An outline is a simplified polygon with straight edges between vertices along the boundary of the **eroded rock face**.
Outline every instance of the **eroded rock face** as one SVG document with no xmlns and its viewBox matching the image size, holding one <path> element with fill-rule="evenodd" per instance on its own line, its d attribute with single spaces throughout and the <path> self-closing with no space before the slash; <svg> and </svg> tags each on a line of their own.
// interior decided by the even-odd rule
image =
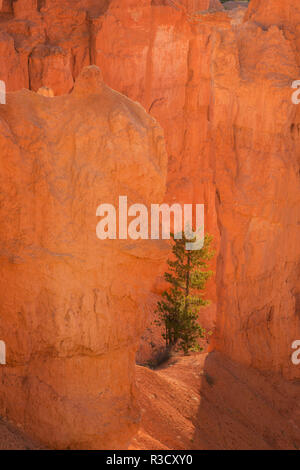
<svg viewBox="0 0 300 470">
<path fill-rule="evenodd" d="M 218 252 L 216 271 L 216 294 L 212 285 L 208 295 L 214 302 L 202 315 L 202 322 L 210 327 L 216 320 L 215 347 L 240 362 L 265 370 L 279 372 L 290 378 L 299 377 L 299 371 L 291 362 L 291 344 L 300 334 L 297 301 L 298 296 L 299 230 L 299 140 L 297 134 L 299 111 L 291 102 L 291 83 L 299 75 L 298 60 L 296 50 L 297 30 L 294 24 L 289 24 L 290 35 L 286 36 L 280 29 L 281 19 L 278 17 L 278 26 L 263 27 L 252 17 L 243 23 L 240 11 L 197 14 L 187 18 L 182 11 L 164 6 L 151 7 L 146 1 L 138 10 L 132 3 L 127 9 L 120 10 L 113 2 L 98 27 L 94 29 L 93 60 L 101 65 L 106 80 L 118 89 L 142 103 L 164 127 L 169 158 L 167 202 L 206 202 L 206 229 L 214 234 Z"/>
<path fill-rule="evenodd" d="M 299 7 L 295 1 L 269 0 L 267 7 L 263 1 L 251 0 L 248 11 L 242 8 L 225 11 L 213 11 L 212 2 L 144 1 L 128 0 L 65 2 L 47 0 L 32 10 L 30 18 L 19 0 L 18 21 L 12 19 L 1 22 L 6 59 L 0 74 L 0 79 L 6 80 L 8 91 L 30 86 L 36 90 L 46 86 L 57 94 L 69 92 L 83 65 L 94 63 L 100 66 L 106 83 L 143 105 L 163 126 L 169 158 L 166 202 L 206 202 L 206 229 L 214 235 L 217 252 L 216 265 L 216 282 L 210 284 L 208 296 L 214 303 L 201 315 L 204 326 L 215 326 L 214 347 L 237 361 L 266 371 L 277 372 L 291 379 L 299 377 L 300 369 L 291 364 L 291 343 L 300 336 L 299 297 L 299 131 L 299 108 L 291 103 L 291 82 L 300 78 L 299 61 Z"/>
<path fill-rule="evenodd" d="M 0 368 L 0 415 L 17 423 L 29 434 L 56 448 L 125 448 L 138 423 L 139 414 L 135 404 L 134 357 L 142 331 L 147 308 L 147 298 L 153 278 L 164 255 L 151 242 L 115 241 L 99 241 L 96 236 L 96 209 L 100 203 L 111 203 L 117 207 L 119 194 L 128 195 L 128 201 L 146 203 L 162 200 L 165 188 L 166 155 L 161 127 L 140 106 L 106 86 L 97 67 L 84 68 L 71 95 L 51 99 L 27 90 L 7 95 L 7 104 L 0 106 L 0 126 L 1 183 L 0 236 L 1 242 L 0 331 L 7 348 L 7 365 Z"/>
<path fill-rule="evenodd" d="M 167 0 L 165 3 L 166 5 L 176 7 L 177 5 L 181 5 L 185 8 L 188 13 L 192 13 L 196 12 L 205 11 L 211 9 L 217 10 L 221 10 L 224 8 L 223 7 L 219 0 L 176 0 L 178 1 Z M 158 3 L 163 4 L 162 0 L 155 3 Z"/>
<path fill-rule="evenodd" d="M 246 21 L 250 20 L 265 29 L 270 27 L 273 25 L 277 25 L 284 32 L 284 36 L 294 45 L 296 58 L 298 66 L 300 66 L 300 30 L 299 26 L 300 18 L 300 7 L 299 3 L 292 0 L 288 0 L 284 1 L 280 0 L 270 0 L 266 6 L 258 0 L 252 0 L 245 18 Z"/>
</svg>

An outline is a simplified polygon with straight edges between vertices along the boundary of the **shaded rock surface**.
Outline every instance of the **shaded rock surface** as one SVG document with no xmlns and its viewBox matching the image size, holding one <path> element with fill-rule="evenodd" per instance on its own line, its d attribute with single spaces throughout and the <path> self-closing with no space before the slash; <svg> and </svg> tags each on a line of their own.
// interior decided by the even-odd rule
<svg viewBox="0 0 300 470">
<path fill-rule="evenodd" d="M 173 358 L 163 368 L 154 371 L 138 366 L 136 374 L 139 396 L 139 404 L 142 410 L 141 429 L 131 442 L 130 449 L 167 449 L 178 450 L 182 449 L 219 450 L 295 450 L 300 448 L 300 427 L 299 384 L 286 382 L 278 375 L 262 374 L 253 370 L 247 370 L 219 353 L 212 353 Z"/>
<path fill-rule="evenodd" d="M 23 434 L 13 426 L 0 420 L 0 450 L 41 450 L 44 448 L 37 443 L 32 442 L 28 437 Z"/>
</svg>

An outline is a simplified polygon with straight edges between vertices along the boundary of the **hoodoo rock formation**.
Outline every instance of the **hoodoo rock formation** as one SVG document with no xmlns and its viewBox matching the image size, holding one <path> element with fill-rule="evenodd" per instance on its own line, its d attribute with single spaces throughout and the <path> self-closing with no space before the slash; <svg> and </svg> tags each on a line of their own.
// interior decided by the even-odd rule
<svg viewBox="0 0 300 470">
<path fill-rule="evenodd" d="M 159 126 L 140 106 L 106 86 L 97 67 L 88 67 L 83 70 L 71 95 L 49 98 L 27 90 L 8 94 L 7 104 L 0 106 L 1 205 L 0 214 L 1 261 L 0 310 L 0 331 L 7 348 L 7 365 L 0 368 L 0 415 L 20 425 L 23 430 L 52 447 L 65 448 L 125 448 L 136 427 L 139 415 L 135 404 L 134 359 L 147 311 L 147 301 L 153 277 L 164 255 L 152 242 L 142 245 L 130 240 L 110 242 L 99 241 L 96 236 L 96 209 L 100 203 L 117 204 L 119 194 L 127 194 L 129 201 L 147 204 L 154 200 L 161 201 L 165 191 L 166 155 L 162 131 Z"/>
<path fill-rule="evenodd" d="M 94 237 L 94 211 L 100 198 L 116 198 L 123 189 L 151 203 L 163 198 L 167 203 L 206 203 L 206 230 L 213 235 L 217 252 L 214 281 L 210 282 L 208 296 L 213 302 L 202 314 L 202 324 L 214 330 L 212 348 L 242 366 L 237 371 L 254 368 L 289 382 L 300 379 L 300 368 L 291 363 L 292 342 L 300 338 L 299 221 L 300 106 L 292 104 L 292 81 L 300 79 L 300 8 L 297 0 L 251 0 L 248 7 L 232 4 L 228 10 L 217 0 L 65 0 L 3 0 L 0 4 L 0 79 L 6 82 L 7 91 L 29 90 L 8 94 L 8 105 L 0 107 L 1 127 L 1 184 L 5 189 L 1 206 L 1 323 L 1 335 L 7 340 L 9 368 L 0 370 L 3 377 L 0 399 L 0 414 L 8 415 L 34 435 L 55 446 L 126 446 L 121 425 L 132 430 L 137 416 L 134 410 L 134 352 L 144 325 L 140 309 L 147 311 L 148 329 L 139 353 L 140 362 L 151 356 L 153 300 L 160 289 L 160 277 L 167 254 L 150 243 L 129 248 L 115 244 L 115 254 L 100 247 Z M 94 64 L 101 69 L 105 84 L 144 106 L 145 110 L 101 83 L 96 94 L 84 80 L 84 75 L 97 73 L 87 68 L 74 89 L 74 83 L 84 67 Z M 165 156 L 160 128 L 146 113 L 154 117 L 164 131 L 168 162 L 166 192 L 164 185 Z M 88 427 L 97 403 L 102 421 Z M 83 384 L 73 381 L 76 367 Z M 83 425 L 87 432 L 79 437 Z M 119 435 L 110 430 L 119 428 Z"/>
</svg>

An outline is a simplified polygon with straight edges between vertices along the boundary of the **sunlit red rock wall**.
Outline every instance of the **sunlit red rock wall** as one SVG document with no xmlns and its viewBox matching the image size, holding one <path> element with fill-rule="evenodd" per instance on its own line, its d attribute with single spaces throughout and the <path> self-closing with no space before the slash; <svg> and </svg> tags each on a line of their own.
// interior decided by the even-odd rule
<svg viewBox="0 0 300 470">
<path fill-rule="evenodd" d="M 238 10 L 225 11 L 211 2 L 200 2 L 195 8 L 186 2 L 125 0 L 73 2 L 44 1 L 38 4 L 20 0 L 14 2 L 9 15 L 7 4 L 1 27 L 1 78 L 6 80 L 9 91 L 28 86 L 36 91 L 43 86 L 53 89 L 55 96 L 72 91 L 75 78 L 84 65 L 95 63 L 101 68 L 105 80 L 110 86 L 142 104 L 158 121 L 164 129 L 169 160 L 167 202 L 205 202 L 207 229 L 214 234 L 217 249 L 216 282 L 209 287 L 209 296 L 214 303 L 203 315 L 205 324 L 216 324 L 214 346 L 240 362 L 267 370 L 281 372 L 290 379 L 300 374 L 290 359 L 292 342 L 300 336 L 299 298 L 300 294 L 299 278 L 299 110 L 291 101 L 291 82 L 299 78 L 299 7 L 297 1 L 269 0 L 267 7 L 263 1 L 252 0 L 245 18 Z M 212 8 L 204 14 L 204 8 Z"/>
<path fill-rule="evenodd" d="M 98 31 L 95 25 L 92 47 L 92 60 L 100 66 L 108 83 L 142 103 L 164 127 L 169 157 L 167 202 L 205 202 L 207 229 L 214 234 L 218 249 L 216 272 L 216 296 L 211 288 L 211 296 L 217 305 L 215 346 L 236 360 L 263 369 L 283 372 L 287 377 L 299 376 L 298 369 L 291 364 L 291 344 L 299 335 L 299 288 L 298 284 L 299 236 L 298 220 L 299 194 L 299 141 L 297 131 L 299 111 L 291 102 L 291 83 L 299 74 L 295 43 L 297 36 L 286 38 L 280 24 L 269 29 L 261 27 L 253 20 L 238 25 L 240 16 L 229 16 L 225 12 L 196 14 L 188 19 L 185 14 L 174 8 L 151 6 L 145 2 L 144 8 L 128 8 L 127 13 L 113 4 L 100 22 Z M 214 305 L 205 314 L 214 316 Z M 231 20 L 235 21 L 236 26 L 231 26 Z"/>
</svg>

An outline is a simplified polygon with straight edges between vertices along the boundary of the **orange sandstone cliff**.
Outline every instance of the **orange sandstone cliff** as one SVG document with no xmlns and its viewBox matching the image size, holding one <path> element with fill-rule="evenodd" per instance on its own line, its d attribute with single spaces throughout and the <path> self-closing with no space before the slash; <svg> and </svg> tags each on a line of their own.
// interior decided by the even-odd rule
<svg viewBox="0 0 300 470">
<path fill-rule="evenodd" d="M 239 8 L 236 13 L 221 11 L 195 12 L 191 15 L 166 5 L 152 5 L 147 1 L 137 8 L 133 2 L 128 2 L 128 8 L 119 8 L 119 3 L 115 0 L 100 20 L 98 30 L 94 24 L 92 47 L 92 60 L 102 68 L 106 82 L 141 103 L 164 127 L 169 161 L 167 202 L 206 202 L 206 229 L 214 234 L 218 250 L 215 287 L 211 286 L 210 297 L 215 301 L 204 315 L 207 324 L 216 326 L 215 347 L 240 362 L 265 370 L 281 371 L 287 378 L 299 377 L 299 371 L 290 364 L 291 343 L 299 334 L 298 292 L 299 228 L 299 193 L 298 170 L 299 166 L 298 109 L 291 101 L 291 82 L 298 77 L 297 29 L 295 22 L 288 25 L 293 34 L 287 33 L 280 16 L 270 27 L 261 25 L 255 18 L 260 12 L 254 8 L 243 20 Z"/>
<path fill-rule="evenodd" d="M 149 202 L 154 196 L 170 203 L 206 203 L 206 229 L 213 234 L 217 252 L 214 281 L 210 283 L 208 295 L 213 304 L 202 312 L 202 323 L 214 331 L 212 347 L 239 364 L 291 381 L 300 379 L 300 369 L 291 363 L 291 342 L 300 338 L 299 213 L 300 108 L 291 102 L 291 83 L 300 77 L 300 12 L 297 0 L 251 0 L 249 7 L 225 8 L 217 1 L 125 0 L 98 1 L 18 0 L 0 2 L 0 79 L 5 80 L 9 92 L 25 88 L 56 96 L 54 100 L 25 91 L 8 95 L 7 109 L 1 109 L 4 142 L 1 153 L 5 171 L 15 178 L 8 185 L 2 228 L 4 239 L 2 252 L 9 266 L 3 265 L 2 306 L 7 325 L 21 325 L 26 333 L 17 340 L 8 338 L 16 355 L 16 366 L 26 364 L 43 391 L 45 375 L 53 379 L 40 402 L 40 408 L 30 402 L 36 384 L 26 387 L 27 374 L 21 367 L 14 376 L 15 396 L 8 381 L 1 396 L 1 409 L 36 435 L 42 422 L 45 440 L 54 445 L 83 445 L 94 442 L 95 430 L 80 441 L 72 417 L 73 398 L 79 414 L 85 387 L 73 387 L 74 368 L 80 367 L 73 361 L 74 351 L 89 351 L 87 361 L 101 352 L 97 341 L 114 345 L 106 357 L 110 365 L 105 369 L 107 400 L 95 395 L 98 385 L 90 368 L 91 393 L 89 410 L 93 410 L 96 402 L 106 410 L 112 396 L 122 409 L 110 410 L 104 419 L 108 424 L 110 416 L 126 416 L 125 406 L 133 407 L 133 358 L 143 326 L 135 303 L 141 305 L 146 291 L 145 309 L 149 324 L 137 358 L 142 363 L 152 355 L 150 344 L 160 334 L 151 327 L 154 301 L 161 288 L 161 273 L 165 251 L 153 252 L 149 270 L 145 268 L 145 255 L 124 259 L 122 273 L 117 268 L 118 260 L 108 252 L 100 268 L 96 254 L 102 249 L 93 237 L 94 213 L 86 214 L 94 200 L 86 193 L 87 200 L 73 207 L 74 213 L 56 215 L 58 207 L 80 197 L 72 162 L 76 165 L 77 145 L 73 137 L 78 131 L 84 140 L 80 166 L 100 148 L 107 155 L 116 130 L 112 126 L 101 142 L 93 120 L 85 115 L 88 99 L 82 90 L 82 103 L 66 134 L 66 122 L 70 119 L 72 100 L 77 102 L 75 81 L 84 66 L 95 64 L 100 67 L 106 84 L 142 105 L 163 127 L 168 157 L 167 192 L 158 166 L 153 174 L 147 169 L 153 159 L 145 157 L 152 147 L 153 157 L 163 162 L 163 150 L 141 137 L 138 149 L 140 160 L 135 162 L 136 147 L 129 132 L 120 142 L 117 153 L 128 156 L 125 164 L 107 178 L 100 175 L 98 182 L 82 184 L 100 199 L 111 193 L 102 188 L 115 178 L 114 197 L 120 194 L 119 177 L 129 187 L 140 184 L 140 194 Z M 69 304 L 63 289 L 72 289 L 74 275 L 81 291 L 91 292 L 104 282 L 105 299 L 100 299 L 101 311 L 107 312 L 100 329 L 109 339 L 97 339 L 96 314 L 84 324 L 81 316 L 91 311 L 89 305 L 78 309 L 79 292 Z M 89 265 L 87 274 L 80 263 L 52 271 L 52 253 L 65 253 L 65 239 L 73 230 L 81 233 Z M 65 377 L 51 419 L 46 423 L 45 407 L 61 381 L 60 376 L 54 377 L 38 363 L 40 357 L 56 357 L 52 370 Z M 136 273 L 130 276 L 128 301 L 107 305 L 115 297 L 110 288 L 134 269 Z M 56 332 L 55 313 L 65 316 L 70 308 L 75 321 L 69 331 L 62 330 L 54 342 L 52 335 Z M 50 204 L 51 217 L 44 216 L 43 193 L 34 193 L 37 183 L 56 197 L 58 206 Z M 113 368 L 125 343 L 131 351 L 121 357 L 128 365 Z M 66 424 L 56 442 L 52 423 L 66 420 Z M 139 106 L 130 102 L 130 109 L 137 106 L 149 128 L 156 125 Z M 15 200 L 17 184 L 24 185 L 22 203 Z M 72 404 L 62 414 L 63 398 L 72 395 Z M 27 169 L 33 179 L 28 183 L 25 170 L 30 156 L 34 171 Z M 33 193 L 41 197 L 39 212 L 35 212 Z M 126 441 L 117 435 L 110 444 L 124 446 Z M 122 336 L 125 324 L 129 324 L 130 341 Z M 132 114 L 119 125 L 134 126 Z M 129 421 L 128 430 L 137 417 L 132 408 Z M 44 263 L 31 264 L 37 255 L 44 257 Z M 27 241 L 33 230 L 37 233 L 35 243 Z M 80 230 L 88 219 L 93 228 Z M 110 343 L 114 328 L 121 333 Z M 143 182 L 136 183 L 132 176 L 140 174 Z M 24 204 L 23 218 L 14 222 Z M 14 295 L 7 295 L 15 278 Z M 125 98 L 114 94 L 122 107 Z M 31 344 L 31 337 L 40 338 L 40 343 Z M 63 243 L 58 250 L 51 247 L 53 243 Z M 74 242 L 79 258 L 82 248 Z M 17 153 L 25 168 L 15 161 Z M 20 265 L 17 278 L 12 269 Z M 132 160 L 133 167 L 131 177 L 128 167 Z M 40 311 L 46 324 L 39 323 Z M 56 176 L 56 164 L 63 172 Z M 93 342 L 85 328 L 95 335 Z M 75 433 L 67 440 L 69 428 Z M 47 256 L 51 259 L 49 276 Z M 61 156 L 70 162 L 60 163 Z M 144 293 L 135 292 L 138 286 Z"/>
</svg>

